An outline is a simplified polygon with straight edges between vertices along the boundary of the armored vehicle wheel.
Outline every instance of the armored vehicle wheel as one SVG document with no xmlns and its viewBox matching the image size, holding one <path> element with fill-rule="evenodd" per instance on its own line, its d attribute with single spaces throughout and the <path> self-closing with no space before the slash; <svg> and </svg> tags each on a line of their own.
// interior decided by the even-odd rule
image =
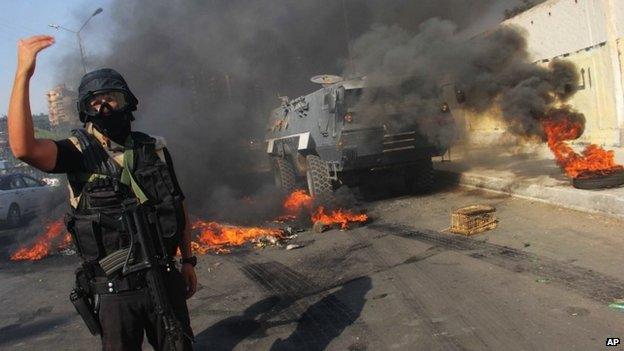
<svg viewBox="0 0 624 351">
<path fill-rule="evenodd" d="M 310 195 L 322 201 L 331 199 L 333 192 L 332 182 L 329 176 L 329 168 L 326 162 L 322 160 L 319 156 L 313 155 L 309 155 L 306 157 L 307 163 L 307 168 L 306 175 L 308 187 Z"/>
<path fill-rule="evenodd" d="M 274 177 L 275 185 L 281 189 L 285 192 L 290 193 L 295 190 L 296 186 L 296 172 L 294 166 L 288 159 L 280 157 L 272 157 L 272 169 Z"/>
<path fill-rule="evenodd" d="M 431 159 L 426 159 L 416 164 L 406 167 L 405 172 L 405 182 L 409 192 L 415 194 L 423 194 L 431 191 L 433 184 L 433 168 Z"/>
</svg>

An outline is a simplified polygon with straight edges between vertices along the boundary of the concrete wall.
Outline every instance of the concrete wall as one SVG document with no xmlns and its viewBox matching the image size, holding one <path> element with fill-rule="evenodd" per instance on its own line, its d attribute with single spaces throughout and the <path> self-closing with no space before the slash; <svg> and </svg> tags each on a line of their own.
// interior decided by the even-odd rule
<svg viewBox="0 0 624 351">
<path fill-rule="evenodd" d="M 577 66 L 582 79 L 579 92 L 571 99 L 570 104 L 586 115 L 587 121 L 585 133 L 579 141 L 610 146 L 622 146 L 624 142 L 624 92 L 622 88 L 622 79 L 624 68 L 620 54 L 624 49 L 624 0 L 550 0 L 504 22 L 503 25 L 513 25 L 521 28 L 525 31 L 530 53 L 536 64 L 547 65 L 554 57 L 573 61 Z M 474 122 L 468 124 L 481 131 L 489 131 L 496 134 L 501 132 L 501 122 L 490 116 L 477 121 L 481 116 L 466 116 Z"/>
</svg>

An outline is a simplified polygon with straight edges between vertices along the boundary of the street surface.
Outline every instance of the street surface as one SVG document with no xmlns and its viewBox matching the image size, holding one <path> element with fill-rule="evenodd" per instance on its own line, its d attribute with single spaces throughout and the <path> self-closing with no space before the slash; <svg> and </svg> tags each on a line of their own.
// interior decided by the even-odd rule
<svg viewBox="0 0 624 351">
<path fill-rule="evenodd" d="M 291 242 L 301 244 L 304 248 L 288 251 L 278 247 L 237 249 L 228 255 L 211 254 L 199 257 L 197 270 L 200 289 L 188 303 L 199 350 L 604 350 L 606 337 L 624 337 L 624 311 L 607 307 L 617 298 L 624 298 L 624 241 L 622 221 L 493 193 L 446 186 L 427 196 L 390 195 L 364 204 L 373 220 L 365 226 L 346 231 L 332 230 L 324 233 L 304 232 Z M 0 267 L 0 350 L 99 350 L 99 339 L 90 335 L 68 300 L 78 257 L 56 255 L 37 262 L 10 262 L 7 258 L 11 242 L 6 230 L 1 235 L 2 253 Z M 495 205 L 500 222 L 497 229 L 469 238 L 447 233 L 451 209 L 472 204 Z"/>
</svg>

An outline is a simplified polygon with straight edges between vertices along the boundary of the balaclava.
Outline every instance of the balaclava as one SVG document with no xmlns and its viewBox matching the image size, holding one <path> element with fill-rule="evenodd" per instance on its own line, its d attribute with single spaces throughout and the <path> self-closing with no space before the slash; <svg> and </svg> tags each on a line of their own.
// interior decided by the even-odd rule
<svg viewBox="0 0 624 351">
<path fill-rule="evenodd" d="M 91 122 L 97 130 L 112 140 L 122 145 L 130 132 L 130 123 L 134 118 L 132 113 L 136 108 L 138 101 L 132 93 L 123 77 L 113 69 L 104 68 L 87 73 L 81 80 L 78 92 L 79 96 L 78 103 L 78 108 L 80 120 L 84 123 Z M 123 94 L 125 103 L 117 109 L 113 109 L 108 103 L 103 103 L 98 113 L 89 110 L 87 104 L 97 93 L 116 92 Z"/>
</svg>

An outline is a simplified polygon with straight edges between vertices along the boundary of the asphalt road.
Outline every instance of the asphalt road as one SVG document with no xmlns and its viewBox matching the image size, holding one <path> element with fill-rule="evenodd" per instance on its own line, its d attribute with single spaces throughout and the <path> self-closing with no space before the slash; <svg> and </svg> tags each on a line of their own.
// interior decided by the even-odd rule
<svg viewBox="0 0 624 351">
<path fill-rule="evenodd" d="M 422 197 L 394 196 L 365 203 L 373 221 L 366 226 L 346 231 L 332 230 L 321 234 L 310 232 L 301 233 L 294 241 L 305 247 L 288 251 L 278 247 L 240 249 L 228 255 L 206 255 L 199 258 L 198 273 L 200 289 L 189 302 L 198 350 L 589 350 L 619 349 L 605 347 L 606 337 L 624 337 L 624 311 L 607 307 L 613 300 L 624 297 L 624 239 L 621 221 L 495 194 L 450 187 Z M 5 255 L 10 244 L 4 243 L 0 267 L 0 350 L 94 350 L 99 348 L 99 340 L 89 335 L 67 300 L 78 258 L 70 256 L 53 256 L 38 262 L 8 262 Z M 451 209 L 475 203 L 491 204 L 496 207 L 500 223 L 497 229 L 468 239 L 447 233 Z"/>
</svg>

